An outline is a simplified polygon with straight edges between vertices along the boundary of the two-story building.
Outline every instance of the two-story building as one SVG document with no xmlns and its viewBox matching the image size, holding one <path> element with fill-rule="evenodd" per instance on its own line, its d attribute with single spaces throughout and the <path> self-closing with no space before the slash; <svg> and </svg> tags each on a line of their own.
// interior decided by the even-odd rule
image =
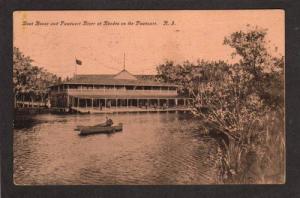
<svg viewBox="0 0 300 198">
<path fill-rule="evenodd" d="M 123 70 L 115 75 L 78 75 L 66 82 L 56 85 L 50 86 L 50 99 L 51 107 L 58 108 L 70 108 L 78 110 L 86 108 L 93 109 L 100 111 L 105 109 L 122 108 L 167 109 L 165 108 L 183 107 L 188 104 L 188 99 L 183 97 L 179 97 L 177 90 L 178 86 L 173 84 L 163 83 L 152 80 L 143 75 L 133 75 L 125 70 Z"/>
</svg>

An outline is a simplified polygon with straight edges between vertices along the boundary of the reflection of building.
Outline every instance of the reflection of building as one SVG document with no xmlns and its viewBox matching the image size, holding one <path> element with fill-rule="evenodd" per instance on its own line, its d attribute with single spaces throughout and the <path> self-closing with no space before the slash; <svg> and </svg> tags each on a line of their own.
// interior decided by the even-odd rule
<svg viewBox="0 0 300 198">
<path fill-rule="evenodd" d="M 124 107 L 128 108 L 132 107 L 147 108 L 160 108 L 183 107 L 187 105 L 188 100 L 185 98 L 179 97 L 177 93 L 177 85 L 162 83 L 151 80 L 146 80 L 147 76 L 139 75 L 131 75 L 127 70 L 123 70 L 115 75 L 77 75 L 76 78 L 58 85 L 51 86 L 50 97 L 51 107 L 80 109 L 85 108 L 91 108 L 99 110 L 118 107 L 119 108 Z"/>
</svg>

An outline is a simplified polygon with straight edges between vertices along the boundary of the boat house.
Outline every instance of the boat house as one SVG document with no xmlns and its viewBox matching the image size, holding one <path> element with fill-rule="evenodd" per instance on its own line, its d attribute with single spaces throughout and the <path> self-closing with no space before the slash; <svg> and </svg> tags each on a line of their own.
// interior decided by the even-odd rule
<svg viewBox="0 0 300 198">
<path fill-rule="evenodd" d="M 139 110 L 142 111 L 163 110 L 186 107 L 189 102 L 189 98 L 179 97 L 178 92 L 178 86 L 174 84 L 163 83 L 154 80 L 152 75 L 133 75 L 125 69 L 114 75 L 110 75 L 106 74 L 102 75 L 77 75 L 70 80 L 57 85 L 50 86 L 50 102 L 52 108 L 71 109 L 81 112 L 90 111 L 100 112 L 119 111 L 125 111 L 123 112 Z"/>
</svg>

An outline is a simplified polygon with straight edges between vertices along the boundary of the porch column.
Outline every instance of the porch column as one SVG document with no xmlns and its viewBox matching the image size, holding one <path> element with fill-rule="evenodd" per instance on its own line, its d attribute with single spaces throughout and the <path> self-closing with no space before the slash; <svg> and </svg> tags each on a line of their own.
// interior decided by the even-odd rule
<svg viewBox="0 0 300 198">
<path fill-rule="evenodd" d="M 75 105 L 75 98 L 73 96 L 71 102 L 72 100 L 72 104 L 71 107 L 74 107 Z"/>
<path fill-rule="evenodd" d="M 75 105 L 74 97 L 71 97 L 71 107 L 74 107 Z"/>
<path fill-rule="evenodd" d="M 148 109 L 150 105 L 149 100 L 149 98 L 146 99 L 147 103 L 146 101 L 147 105 L 146 103 L 146 109 Z"/>
<path fill-rule="evenodd" d="M 176 97 L 175 102 L 175 106 L 178 106 L 178 99 Z"/>
<path fill-rule="evenodd" d="M 93 109 L 93 104 L 94 100 L 92 97 L 91 102 L 91 106 Z"/>
<path fill-rule="evenodd" d="M 87 109 L 87 99 L 85 99 L 85 106 Z"/>
<path fill-rule="evenodd" d="M 67 102 L 66 107 L 69 107 L 70 100 L 70 96 L 68 94 L 67 97 Z"/>
</svg>

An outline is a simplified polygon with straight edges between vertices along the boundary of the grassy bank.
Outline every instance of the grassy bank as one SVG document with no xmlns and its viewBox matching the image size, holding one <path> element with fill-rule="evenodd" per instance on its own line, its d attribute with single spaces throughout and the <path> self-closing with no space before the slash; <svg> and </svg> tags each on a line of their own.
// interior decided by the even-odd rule
<svg viewBox="0 0 300 198">
<path fill-rule="evenodd" d="M 240 138 L 236 140 L 232 139 L 229 144 L 225 146 L 225 149 L 222 149 L 218 163 L 219 171 L 219 177 L 218 179 L 220 183 L 239 184 L 241 183 L 246 184 L 276 184 L 285 182 L 285 143 L 284 120 L 284 112 L 281 110 L 277 111 L 272 111 L 259 118 L 257 122 L 250 126 L 250 124 L 242 131 L 236 135 Z"/>
</svg>

